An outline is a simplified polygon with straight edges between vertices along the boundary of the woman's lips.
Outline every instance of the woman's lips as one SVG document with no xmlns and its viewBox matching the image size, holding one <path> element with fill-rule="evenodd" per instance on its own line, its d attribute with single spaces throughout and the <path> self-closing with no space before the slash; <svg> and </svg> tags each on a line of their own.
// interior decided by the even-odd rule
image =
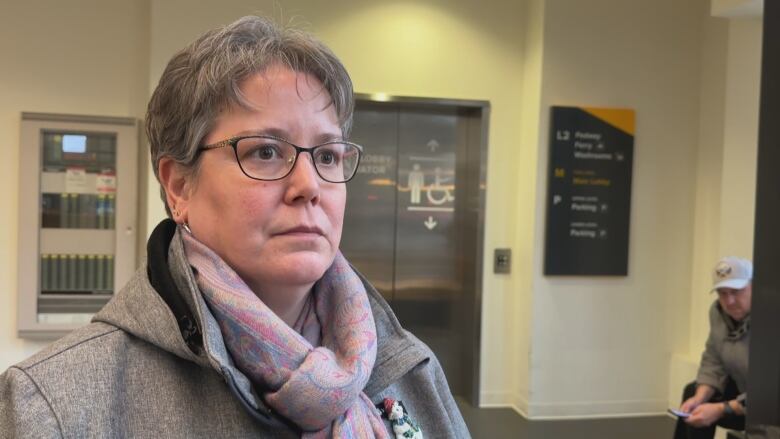
<svg viewBox="0 0 780 439">
<path fill-rule="evenodd" d="M 286 235 L 290 236 L 299 235 L 305 236 L 308 235 L 315 235 L 320 236 L 324 235 L 321 229 L 315 226 L 297 226 L 284 230 L 276 235 Z"/>
</svg>

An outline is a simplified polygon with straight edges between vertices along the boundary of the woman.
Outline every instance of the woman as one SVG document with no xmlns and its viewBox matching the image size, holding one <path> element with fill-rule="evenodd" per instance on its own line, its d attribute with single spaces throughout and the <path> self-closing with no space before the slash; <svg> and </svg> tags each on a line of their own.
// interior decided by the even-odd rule
<svg viewBox="0 0 780 439">
<path fill-rule="evenodd" d="M 347 182 L 356 171 L 362 147 L 347 142 L 353 110 L 352 84 L 342 64 L 325 46 L 303 33 L 281 29 L 263 18 L 245 17 L 226 27 L 206 33 L 171 59 L 149 104 L 146 124 L 154 167 L 170 219 L 163 221 L 149 238 L 147 263 L 90 324 L 8 371 L 0 379 L 0 430 L 14 436 L 57 437 L 393 437 L 391 421 L 381 414 L 385 399 L 402 401 L 408 415 L 427 437 L 469 437 L 438 362 L 429 349 L 401 328 L 387 304 L 339 253 Z"/>
<path fill-rule="evenodd" d="M 725 257 L 718 262 L 713 273 L 713 291 L 717 291 L 718 297 L 709 310 L 710 332 L 702 358 L 696 381 L 686 386 L 680 411 L 686 414 L 679 419 L 675 432 L 675 439 L 692 438 L 714 438 L 716 425 L 735 430 L 743 430 L 745 425 L 748 355 L 753 266 L 749 260 L 733 257 Z"/>
</svg>

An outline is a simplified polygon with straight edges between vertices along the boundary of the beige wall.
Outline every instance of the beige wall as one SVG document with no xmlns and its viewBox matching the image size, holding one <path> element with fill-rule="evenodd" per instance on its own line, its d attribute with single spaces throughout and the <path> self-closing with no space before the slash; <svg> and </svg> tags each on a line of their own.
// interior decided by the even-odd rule
<svg viewBox="0 0 780 439">
<path fill-rule="evenodd" d="M 546 277 L 542 275 L 546 154 L 541 153 L 538 161 L 533 299 L 533 326 L 531 352 L 529 415 L 533 417 L 589 416 L 662 412 L 666 407 L 669 358 L 677 343 L 677 335 L 687 331 L 688 301 L 684 298 L 690 282 L 691 225 L 698 133 L 698 111 L 701 28 L 708 14 L 708 2 L 667 0 L 651 2 L 641 0 L 576 2 L 554 0 L 546 1 L 540 151 L 546 151 L 549 105 L 582 105 L 631 108 L 636 109 L 636 126 L 628 277 Z"/>
<path fill-rule="evenodd" d="M 318 35 L 340 56 L 352 74 L 357 92 L 486 100 L 491 102 L 483 296 L 481 398 L 485 405 L 512 405 L 533 417 L 594 416 L 663 411 L 680 381 L 690 374 L 690 358 L 697 356 L 708 326 L 703 317 L 709 297 L 700 293 L 714 255 L 727 249 L 744 254 L 752 234 L 752 215 L 721 217 L 722 206 L 734 199 L 748 210 L 755 153 L 744 145 L 755 141 L 752 124 L 755 101 L 759 28 L 754 24 L 728 26 L 708 18 L 708 1 L 590 0 L 586 2 L 539 0 L 474 2 L 435 0 L 422 2 L 213 0 L 194 3 L 185 0 L 147 1 L 71 1 L 14 1 L 0 16 L 0 138 L 7 154 L 0 172 L 0 217 L 0 371 L 41 346 L 15 337 L 18 131 L 20 111 L 59 112 L 141 117 L 149 95 L 170 55 L 204 30 L 252 12 L 299 24 Z M 550 105 L 629 106 L 637 111 L 629 276 L 624 278 L 551 278 L 542 276 L 548 114 Z M 148 232 L 164 214 L 152 172 L 148 179 L 146 224 Z M 501 276 L 492 274 L 491 254 L 496 246 L 514 249 L 513 274 Z M 28 23 L 34 21 L 46 32 L 30 32 Z"/>
<path fill-rule="evenodd" d="M 764 0 L 711 0 L 711 12 L 713 16 L 724 17 L 733 17 L 748 18 L 762 15 Z"/>
<path fill-rule="evenodd" d="M 509 331 L 517 337 L 508 345 L 514 354 L 510 359 L 510 385 L 504 386 L 503 392 L 489 393 L 483 390 L 482 404 L 511 405 L 527 416 L 530 385 L 530 365 L 533 312 L 532 278 L 536 268 L 533 262 L 534 254 L 534 230 L 535 212 L 528 206 L 533 206 L 537 198 L 537 182 L 535 176 L 540 155 L 539 142 L 543 76 L 544 46 L 544 23 L 545 5 L 543 0 L 529 1 L 525 30 L 522 84 L 523 101 L 521 105 L 522 117 L 520 121 L 520 144 L 524 146 L 520 153 L 514 185 L 516 189 L 518 200 L 515 216 L 516 241 L 514 271 L 517 281 L 511 296 L 513 301 L 507 309 L 507 320 L 512 323 Z"/>
<path fill-rule="evenodd" d="M 760 19 L 731 19 L 729 26 L 728 63 L 726 72 L 724 144 L 721 189 L 721 207 L 720 211 L 721 225 L 720 254 L 730 254 L 751 258 L 753 251 L 753 229 L 755 206 L 755 195 L 761 58 L 759 49 L 761 44 L 762 28 Z"/>
<path fill-rule="evenodd" d="M 699 95 L 699 141 L 697 152 L 695 195 L 692 234 L 693 243 L 691 257 L 691 284 L 687 291 L 681 291 L 680 295 L 687 296 L 690 303 L 690 316 L 689 321 L 690 337 L 680 336 L 670 364 L 669 397 L 670 406 L 678 405 L 683 386 L 694 378 L 703 344 L 701 337 L 706 337 L 708 331 L 707 312 L 709 296 L 706 292 L 711 281 L 710 268 L 718 258 L 720 229 L 720 192 L 723 161 L 727 57 L 729 37 L 727 19 L 712 19 L 705 22 L 702 41 L 700 90 Z"/>
<path fill-rule="evenodd" d="M 704 51 L 701 95 L 700 140 L 699 144 L 694 225 L 694 243 L 690 293 L 689 344 L 675 351 L 671 364 L 669 397 L 671 403 L 679 400 L 681 386 L 694 379 L 709 327 L 707 310 L 716 297 L 708 293 L 711 287 L 710 273 L 719 257 L 733 255 L 752 259 L 753 251 L 757 147 L 762 25 L 760 19 L 739 17 L 718 19 L 710 25 Z"/>
<path fill-rule="evenodd" d="M 147 97 L 148 43 L 148 1 L 76 0 L 66 2 L 33 0 L 4 2 L 0 14 L 0 131 L 0 143 L 4 157 L 0 162 L 0 286 L 0 371 L 40 348 L 43 344 L 17 339 L 16 333 L 18 190 L 18 162 L 20 118 L 21 111 L 142 117 Z"/>
</svg>

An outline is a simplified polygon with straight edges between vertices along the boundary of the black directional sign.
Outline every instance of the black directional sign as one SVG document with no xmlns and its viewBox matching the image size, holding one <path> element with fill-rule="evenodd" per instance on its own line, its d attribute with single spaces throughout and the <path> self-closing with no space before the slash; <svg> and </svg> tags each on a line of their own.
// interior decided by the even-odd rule
<svg viewBox="0 0 780 439">
<path fill-rule="evenodd" d="M 544 275 L 627 275 L 634 134 L 634 110 L 579 107 L 551 107 L 551 119 Z"/>
</svg>

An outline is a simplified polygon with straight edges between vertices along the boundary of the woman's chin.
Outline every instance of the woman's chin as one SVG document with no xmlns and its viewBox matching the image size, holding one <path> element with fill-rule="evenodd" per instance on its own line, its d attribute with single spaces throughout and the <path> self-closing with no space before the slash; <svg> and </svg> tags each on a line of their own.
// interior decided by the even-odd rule
<svg viewBox="0 0 780 439">
<path fill-rule="evenodd" d="M 308 251 L 300 251 L 288 254 L 278 259 L 271 267 L 267 267 L 263 271 L 272 268 L 273 272 L 267 274 L 271 277 L 276 278 L 283 284 L 298 284 L 300 285 L 313 283 L 320 279 L 331 265 L 335 255 L 327 255 L 320 252 Z"/>
</svg>

